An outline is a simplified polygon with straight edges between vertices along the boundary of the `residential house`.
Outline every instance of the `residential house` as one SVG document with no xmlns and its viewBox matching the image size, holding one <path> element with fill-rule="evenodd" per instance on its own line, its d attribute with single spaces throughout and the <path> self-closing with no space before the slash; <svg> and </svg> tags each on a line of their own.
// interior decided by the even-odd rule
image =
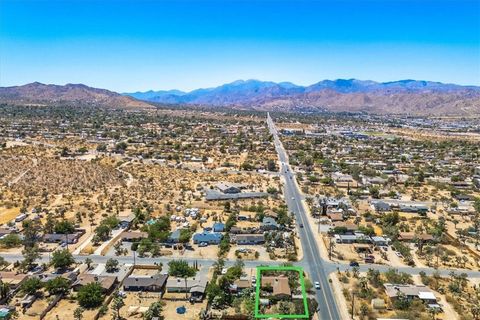
<svg viewBox="0 0 480 320">
<path fill-rule="evenodd" d="M 400 232 L 398 238 L 399 241 L 403 241 L 412 242 L 416 239 L 420 240 L 424 242 L 430 242 L 434 240 L 433 236 L 429 234 L 424 233 L 420 234 L 416 234 L 412 232 Z"/>
<path fill-rule="evenodd" d="M 343 215 L 342 213 L 328 213 L 327 215 L 331 222 L 335 222 L 342 221 L 344 220 Z"/>
<path fill-rule="evenodd" d="M 184 278 L 169 277 L 167 280 L 166 289 L 168 293 L 183 293 L 187 292 L 190 293 L 190 299 L 193 301 L 200 301 L 204 298 L 206 288 L 208 283 L 206 279 L 188 278 L 184 279 Z"/>
<path fill-rule="evenodd" d="M 266 241 L 263 234 L 237 234 L 232 237 L 233 242 L 240 245 L 255 245 L 262 244 Z"/>
<path fill-rule="evenodd" d="M 96 282 L 100 284 L 102 288 L 103 294 L 110 294 L 114 289 L 118 281 L 116 276 L 99 276 L 92 274 L 82 273 L 84 274 L 79 275 L 77 279 L 72 286 L 74 291 L 78 291 L 82 287 L 90 283 Z"/>
<path fill-rule="evenodd" d="M 241 278 L 234 281 L 234 282 L 230 287 L 230 292 L 234 293 L 238 293 L 244 290 L 252 287 L 252 283 L 251 282 L 248 278 L 244 279 Z"/>
<path fill-rule="evenodd" d="M 169 275 L 163 274 L 156 274 L 151 276 L 145 276 L 131 275 L 125 279 L 123 283 L 123 287 L 125 291 L 132 291 L 153 292 L 160 292 L 165 293 L 166 282 Z"/>
<path fill-rule="evenodd" d="M 378 236 L 373 236 L 371 237 L 372 243 L 376 246 L 388 246 L 390 243 L 390 239 L 384 238 L 386 237 Z"/>
<path fill-rule="evenodd" d="M 427 286 L 423 285 L 397 284 L 384 283 L 384 285 L 387 296 L 392 300 L 397 299 L 399 295 L 402 295 L 409 300 L 420 299 L 430 307 L 434 308 L 439 307 L 437 300 L 434 294 Z"/>
<path fill-rule="evenodd" d="M 64 243 L 73 244 L 77 243 L 80 238 L 85 232 L 84 230 L 69 234 L 55 234 L 57 233 L 43 235 L 43 242 L 48 243 Z"/>
<path fill-rule="evenodd" d="M 2 238 L 2 237 L 10 234 L 15 233 L 15 231 L 9 228 L 0 228 L 0 238 Z"/>
<path fill-rule="evenodd" d="M 223 237 L 224 236 L 220 233 L 214 232 L 205 232 L 201 233 L 197 233 L 193 236 L 193 240 L 194 244 L 204 243 L 213 244 L 219 244 Z"/>
<path fill-rule="evenodd" d="M 133 220 L 135 219 L 135 215 L 134 214 L 130 214 L 130 215 L 122 217 L 119 217 L 120 222 L 119 223 L 119 227 L 125 229 L 129 229 L 132 224 Z"/>
<path fill-rule="evenodd" d="M 240 184 L 230 183 L 218 183 L 217 185 L 217 189 L 221 192 L 225 194 L 233 194 L 240 193 L 242 188 L 244 188 L 244 186 Z"/>
<path fill-rule="evenodd" d="M 15 290 L 21 286 L 24 281 L 28 278 L 28 275 L 9 271 L 0 271 L 0 280 L 4 283 L 9 285 L 11 290 Z"/>
<path fill-rule="evenodd" d="M 390 205 L 388 203 L 381 201 L 376 201 L 371 203 L 375 211 L 378 212 L 383 212 L 390 211 L 391 209 Z"/>
<path fill-rule="evenodd" d="M 289 284 L 288 277 L 284 276 L 265 276 L 261 277 L 261 288 L 270 287 L 274 290 L 272 292 L 274 296 L 291 296 L 291 289 Z"/>
<path fill-rule="evenodd" d="M 225 224 L 223 223 L 217 222 L 215 223 L 214 223 L 212 228 L 213 230 L 213 232 L 224 232 L 225 230 Z"/>
<path fill-rule="evenodd" d="M 179 243 L 180 235 L 180 229 L 176 229 L 175 231 L 171 232 L 167 240 L 167 243 Z"/>
<path fill-rule="evenodd" d="M 274 218 L 270 217 L 264 217 L 260 227 L 261 229 L 266 231 L 269 230 L 277 230 L 279 227 L 277 223 Z"/>
</svg>

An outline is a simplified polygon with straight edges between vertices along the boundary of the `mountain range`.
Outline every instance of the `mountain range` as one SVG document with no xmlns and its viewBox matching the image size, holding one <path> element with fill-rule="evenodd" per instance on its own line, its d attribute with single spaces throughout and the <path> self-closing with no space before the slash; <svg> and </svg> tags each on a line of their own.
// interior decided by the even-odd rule
<svg viewBox="0 0 480 320">
<path fill-rule="evenodd" d="M 154 91 L 130 93 L 124 94 L 136 98 L 158 103 L 240 107 L 264 110 L 297 111 L 301 110 L 320 111 L 327 111 L 366 112 L 383 114 L 402 113 L 421 115 L 434 114 L 480 114 L 480 87 L 472 86 L 464 86 L 427 81 L 407 80 L 388 82 L 377 82 L 368 80 L 344 79 L 336 80 L 324 80 L 309 86 L 301 86 L 288 82 L 279 83 L 255 80 L 240 80 L 212 88 L 194 90 L 190 92 L 184 92 L 176 90 L 166 91 Z"/>
<path fill-rule="evenodd" d="M 276 82 L 253 80 L 240 80 L 213 88 L 199 89 L 188 92 L 178 90 L 137 92 L 120 94 L 109 90 L 93 88 L 82 84 L 49 85 L 36 82 L 21 86 L 9 87 L 0 87 L 0 102 L 27 104 L 53 105 L 58 104 L 103 106 L 107 107 L 133 109 L 144 108 L 151 109 L 158 105 L 186 105 L 216 108 L 221 107 L 274 111 L 319 111 L 342 112 L 363 112 L 379 114 L 444 115 L 480 115 L 480 87 L 472 86 L 463 86 L 430 81 L 404 80 L 389 82 L 378 82 L 367 80 L 345 79 L 324 80 L 309 86 L 301 86 L 288 82 Z"/>
</svg>

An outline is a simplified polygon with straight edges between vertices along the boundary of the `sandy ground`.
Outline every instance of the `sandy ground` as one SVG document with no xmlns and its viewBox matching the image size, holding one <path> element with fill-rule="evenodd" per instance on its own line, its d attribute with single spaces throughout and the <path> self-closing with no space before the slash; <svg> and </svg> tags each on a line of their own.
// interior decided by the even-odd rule
<svg viewBox="0 0 480 320">
<path fill-rule="evenodd" d="M 15 219 L 15 217 L 19 215 L 20 211 L 20 207 L 16 207 L 10 208 L 0 207 L 0 224 L 4 224 L 9 222 Z"/>
<path fill-rule="evenodd" d="M 166 303 L 163 314 L 166 319 L 170 319 L 181 320 L 179 319 L 188 320 L 198 320 L 200 315 L 201 311 L 206 309 L 207 303 L 205 299 L 204 302 L 200 303 L 191 304 L 187 301 L 170 301 L 172 300 L 166 301 L 164 300 Z M 182 315 L 176 313 L 176 309 L 182 306 L 186 306 L 186 313 Z"/>
<path fill-rule="evenodd" d="M 78 306 L 75 300 L 62 299 L 50 312 L 46 315 L 45 320 L 59 320 L 73 319 L 73 315 L 74 311 Z M 93 319 L 93 318 L 97 311 L 96 309 L 92 310 L 85 310 L 83 314 L 85 319 Z"/>
<path fill-rule="evenodd" d="M 125 319 L 142 319 L 144 315 L 140 312 L 132 312 L 132 307 L 148 308 L 151 304 L 157 301 L 161 300 L 160 294 L 152 292 L 146 293 L 127 292 L 124 300 L 125 306 L 120 309 L 120 315 Z M 105 320 L 111 319 L 111 312 L 109 312 L 99 319 Z M 109 304 L 109 310 L 110 310 L 112 303 Z"/>
</svg>

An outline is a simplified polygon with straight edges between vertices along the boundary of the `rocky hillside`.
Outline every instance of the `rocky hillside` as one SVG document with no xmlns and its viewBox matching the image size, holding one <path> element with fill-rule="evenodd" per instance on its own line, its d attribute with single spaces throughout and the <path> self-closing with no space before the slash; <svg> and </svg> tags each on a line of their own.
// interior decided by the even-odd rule
<svg viewBox="0 0 480 320">
<path fill-rule="evenodd" d="M 150 103 L 116 93 L 108 90 L 89 87 L 83 84 L 51 85 L 44 84 L 37 82 L 20 86 L 0 87 L 0 102 L 4 102 L 16 104 L 28 104 L 51 105 L 59 104 L 76 105 L 101 106 L 104 107 L 133 109 L 136 108 L 154 108 Z"/>
</svg>

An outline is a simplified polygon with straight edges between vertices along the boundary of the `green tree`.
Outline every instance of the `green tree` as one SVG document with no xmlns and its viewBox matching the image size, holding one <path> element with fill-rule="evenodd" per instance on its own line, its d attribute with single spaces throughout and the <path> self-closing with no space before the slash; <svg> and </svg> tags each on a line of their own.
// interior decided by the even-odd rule
<svg viewBox="0 0 480 320">
<path fill-rule="evenodd" d="M 24 240 L 23 241 L 24 247 L 27 248 L 36 246 L 39 238 L 40 238 L 40 230 L 42 230 L 41 223 L 37 220 L 33 220 L 27 219 L 22 222 Z"/>
<path fill-rule="evenodd" d="M 103 291 L 101 285 L 96 282 L 92 282 L 80 288 L 79 293 L 78 291 L 77 299 L 81 307 L 89 309 L 91 308 L 95 308 L 101 305 L 104 299 Z"/>
<path fill-rule="evenodd" d="M 184 244 L 189 242 L 192 236 L 192 232 L 188 229 L 181 229 L 180 231 L 179 242 Z"/>
<path fill-rule="evenodd" d="M 144 314 L 144 320 L 151 320 L 155 318 L 157 318 L 160 320 L 164 320 L 164 318 L 162 315 L 163 310 L 163 306 L 161 302 L 159 301 L 158 301 L 151 304 L 148 309 Z"/>
<path fill-rule="evenodd" d="M 42 284 L 39 278 L 35 277 L 29 277 L 22 283 L 21 287 L 21 291 L 27 294 L 31 295 L 35 295 L 39 292 L 38 291 L 42 286 Z"/>
<path fill-rule="evenodd" d="M 24 259 L 22 263 L 22 268 L 29 270 L 32 268 L 36 260 L 40 258 L 39 247 L 36 245 L 31 247 L 26 247 L 22 252 Z"/>
<path fill-rule="evenodd" d="M 53 252 L 52 255 L 52 263 L 55 268 L 65 269 L 69 267 L 73 264 L 75 263 L 75 261 L 70 251 L 66 249 L 62 250 L 58 250 Z"/>
<path fill-rule="evenodd" d="M 107 225 L 103 224 L 101 224 L 95 228 L 95 236 L 101 241 L 105 241 L 109 239 L 110 238 L 110 234 L 112 229 Z"/>
<path fill-rule="evenodd" d="M 276 162 L 274 160 L 270 159 L 269 161 L 268 159 L 267 166 L 267 170 L 269 171 L 273 171 L 271 172 L 277 171 L 277 169 Z"/>
<path fill-rule="evenodd" d="M 54 228 L 54 232 L 58 234 L 72 234 L 75 230 L 75 228 L 74 223 L 68 220 L 63 220 L 56 222 Z"/>
<path fill-rule="evenodd" d="M 182 260 L 173 260 L 168 263 L 169 269 L 169 275 L 175 277 L 182 278 L 186 278 L 195 276 L 196 272 L 195 268 L 194 267 L 190 267 L 186 261 Z"/>
<path fill-rule="evenodd" d="M 55 278 L 50 280 L 46 282 L 45 287 L 45 289 L 51 294 L 49 295 L 54 295 L 67 292 L 69 290 L 70 286 L 70 282 L 68 279 L 61 277 L 57 277 Z"/>
<path fill-rule="evenodd" d="M 19 235 L 15 234 L 12 233 L 12 234 L 5 235 L 0 241 L 0 245 L 6 248 L 12 248 L 21 246 L 22 242 L 21 237 L 20 239 Z"/>
<path fill-rule="evenodd" d="M 109 258 L 106 262 L 105 269 L 108 273 L 112 273 L 118 270 L 118 266 L 119 264 L 118 260 L 111 258 Z"/>
</svg>

